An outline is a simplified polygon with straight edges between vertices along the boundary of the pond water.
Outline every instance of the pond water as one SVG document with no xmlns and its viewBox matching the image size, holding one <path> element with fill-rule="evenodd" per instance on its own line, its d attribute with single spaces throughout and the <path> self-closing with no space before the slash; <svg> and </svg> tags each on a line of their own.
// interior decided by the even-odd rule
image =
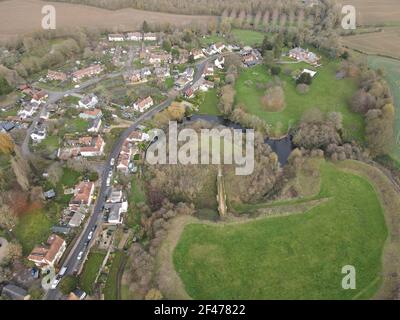
<svg viewBox="0 0 400 320">
<path fill-rule="evenodd" d="M 288 135 L 280 139 L 266 139 L 265 141 L 278 156 L 279 161 L 282 166 L 286 165 L 290 154 L 293 149 L 292 136 Z M 235 129 L 240 129 L 244 130 L 244 128 L 239 124 L 233 122 L 220 116 L 204 115 L 193 115 L 189 118 L 187 118 L 182 122 L 187 123 L 191 123 L 200 120 L 206 121 L 215 124 L 223 125 L 224 126 Z"/>
</svg>

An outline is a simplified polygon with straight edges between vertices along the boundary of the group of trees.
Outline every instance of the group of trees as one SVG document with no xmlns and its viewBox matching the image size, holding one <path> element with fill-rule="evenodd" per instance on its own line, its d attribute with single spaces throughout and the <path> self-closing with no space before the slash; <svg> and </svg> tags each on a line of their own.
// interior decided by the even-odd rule
<svg viewBox="0 0 400 320">
<path fill-rule="evenodd" d="M 359 90 L 353 96 L 351 100 L 351 106 L 352 110 L 363 115 L 366 123 L 366 138 L 370 152 L 373 157 L 390 153 L 394 144 L 394 127 L 395 111 L 392 98 L 386 81 L 381 77 L 380 73 L 370 69 L 364 65 L 359 66 L 360 82 Z"/>
<path fill-rule="evenodd" d="M 8 82 L 6 78 L 1 75 L 0 76 L 0 96 L 5 95 L 9 93 L 13 90 L 9 83 Z"/>
</svg>

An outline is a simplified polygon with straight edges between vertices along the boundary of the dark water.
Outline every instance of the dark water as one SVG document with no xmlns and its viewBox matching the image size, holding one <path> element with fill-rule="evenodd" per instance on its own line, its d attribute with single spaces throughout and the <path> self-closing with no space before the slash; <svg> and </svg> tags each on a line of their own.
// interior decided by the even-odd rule
<svg viewBox="0 0 400 320">
<path fill-rule="evenodd" d="M 265 143 L 269 145 L 274 152 L 278 155 L 278 159 L 281 165 L 283 166 L 287 164 L 288 158 L 292 150 L 293 150 L 292 137 L 289 135 L 283 138 L 279 139 L 266 139 Z M 230 128 L 245 130 L 240 124 L 235 123 L 220 116 L 202 115 L 192 115 L 191 117 L 184 120 L 184 123 L 189 123 L 201 120 L 209 122 L 215 124 L 223 125 Z"/>
</svg>

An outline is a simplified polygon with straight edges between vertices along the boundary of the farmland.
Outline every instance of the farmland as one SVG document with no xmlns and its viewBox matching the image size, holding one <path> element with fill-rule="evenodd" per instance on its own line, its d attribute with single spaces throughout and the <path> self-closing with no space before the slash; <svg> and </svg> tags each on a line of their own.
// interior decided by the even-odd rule
<svg viewBox="0 0 400 320">
<path fill-rule="evenodd" d="M 176 24 L 184 25 L 194 21 L 201 23 L 216 19 L 215 17 L 207 16 L 195 16 L 171 14 L 158 12 L 143 11 L 134 9 L 125 9 L 114 11 L 74 4 L 62 3 L 58 3 L 35 0 L 10 0 L 10 1 L 0 1 L 0 28 L 2 31 L 0 35 L 0 40 L 7 39 L 20 35 L 26 34 L 41 28 L 41 23 L 43 16 L 40 11 L 46 3 L 54 6 L 57 13 L 57 28 L 61 28 L 69 26 L 97 28 L 113 28 L 117 25 L 120 29 L 131 30 L 137 28 L 141 25 L 144 20 L 150 23 L 163 23 L 168 22 Z"/>
<path fill-rule="evenodd" d="M 319 197 L 330 199 L 302 214 L 270 219 L 266 218 L 248 222 L 217 225 L 196 223 L 187 225 L 174 252 L 174 263 L 188 293 L 192 298 L 203 299 L 335 299 L 370 298 L 382 282 L 380 275 L 382 268 L 381 256 L 387 233 L 382 208 L 372 186 L 366 179 L 340 171 L 334 165 L 325 163 L 321 165 L 322 183 Z M 341 270 L 343 265 L 353 264 L 359 272 L 357 276 L 357 290 L 342 290 L 340 283 L 342 278 Z"/>
</svg>

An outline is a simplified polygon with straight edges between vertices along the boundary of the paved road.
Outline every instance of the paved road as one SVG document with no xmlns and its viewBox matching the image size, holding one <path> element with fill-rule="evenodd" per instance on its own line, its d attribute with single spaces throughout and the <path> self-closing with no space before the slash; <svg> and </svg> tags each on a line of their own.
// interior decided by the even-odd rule
<svg viewBox="0 0 400 320">
<path fill-rule="evenodd" d="M 101 176 L 101 183 L 96 204 L 95 205 L 93 211 L 81 234 L 80 238 L 77 242 L 76 246 L 71 251 L 64 264 L 67 268 L 66 275 L 70 275 L 76 272 L 79 267 L 80 262 L 77 258 L 80 252 L 84 252 L 84 257 L 88 252 L 88 247 L 87 242 L 89 234 L 96 226 L 100 224 L 103 217 L 102 211 L 106 200 L 106 196 L 108 189 L 106 181 L 108 177 L 109 172 L 112 168 L 110 164 L 112 158 L 117 159 L 122 148 L 123 143 L 134 130 L 145 121 L 150 119 L 157 113 L 168 107 L 174 100 L 175 96 L 172 96 L 136 119 L 130 127 L 124 131 L 115 143 L 104 167 L 104 170 Z M 218 56 L 212 56 L 196 64 L 194 77 L 192 83 L 193 83 L 200 79 L 206 63 L 208 61 L 213 60 Z M 54 290 L 49 290 L 46 296 L 46 299 L 51 300 L 57 299 L 61 296 L 57 288 Z M 190 82 L 185 88 L 181 89 L 181 92 L 187 89 L 191 84 Z"/>
</svg>

